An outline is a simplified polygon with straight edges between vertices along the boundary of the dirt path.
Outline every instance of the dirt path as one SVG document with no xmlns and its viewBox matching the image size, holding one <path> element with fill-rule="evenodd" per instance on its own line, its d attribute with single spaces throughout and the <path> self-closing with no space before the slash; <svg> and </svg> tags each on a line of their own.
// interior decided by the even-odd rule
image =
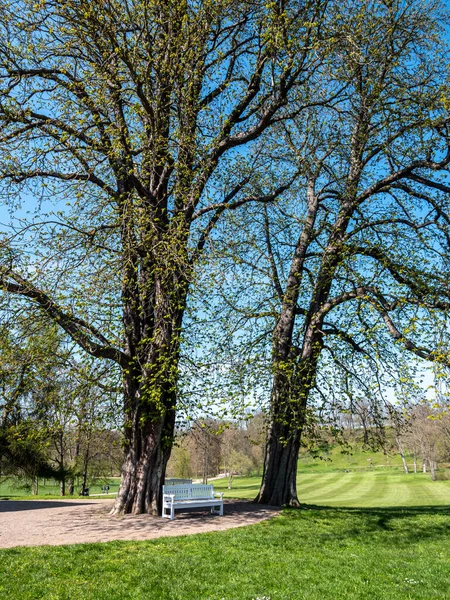
<svg viewBox="0 0 450 600">
<path fill-rule="evenodd" d="M 19 546 L 56 545 L 112 541 L 117 540 L 147 540 L 165 536 L 175 536 L 223 530 L 256 523 L 278 514 L 276 509 L 252 504 L 244 501 L 227 501 L 224 506 L 224 517 L 219 517 L 198 509 L 194 512 L 177 513 L 174 521 L 145 515 L 117 517 L 112 517 L 108 514 L 113 502 L 105 499 L 79 500 L 14 501 L 4 500 L 0 502 L 0 548 L 8 548 Z"/>
</svg>

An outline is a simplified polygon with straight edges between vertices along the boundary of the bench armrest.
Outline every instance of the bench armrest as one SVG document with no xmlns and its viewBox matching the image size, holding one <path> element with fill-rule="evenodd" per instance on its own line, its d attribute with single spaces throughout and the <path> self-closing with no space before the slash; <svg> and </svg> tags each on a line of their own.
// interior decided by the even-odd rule
<svg viewBox="0 0 450 600">
<path fill-rule="evenodd" d="M 164 494 L 163 497 L 163 501 L 167 500 L 171 500 L 172 504 L 175 498 L 175 495 L 173 494 Z"/>
<path fill-rule="evenodd" d="M 215 497 L 216 496 L 220 496 L 221 501 L 223 498 L 224 492 L 214 492 Z"/>
</svg>

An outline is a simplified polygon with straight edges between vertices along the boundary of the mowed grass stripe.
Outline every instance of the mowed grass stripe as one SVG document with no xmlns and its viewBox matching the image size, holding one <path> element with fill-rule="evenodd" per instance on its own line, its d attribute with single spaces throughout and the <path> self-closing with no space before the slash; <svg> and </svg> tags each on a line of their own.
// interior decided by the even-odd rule
<svg viewBox="0 0 450 600">
<path fill-rule="evenodd" d="M 366 491 L 354 500 L 353 506 L 362 507 L 370 507 L 379 506 L 384 503 L 390 506 L 391 498 L 396 494 L 393 490 L 392 479 L 388 474 L 382 474 L 371 474 L 367 474 L 366 479 L 368 485 Z"/>
<path fill-rule="evenodd" d="M 297 480 L 298 497 L 301 503 L 340 507 L 355 507 L 368 508 L 372 507 L 419 506 L 441 506 L 450 505 L 450 481 L 431 481 L 429 474 L 406 474 L 397 470 L 377 470 L 370 471 L 345 473 L 341 472 L 315 473 L 306 475 L 299 473 Z M 226 490 L 226 482 L 222 481 L 217 487 L 224 489 L 228 498 L 242 498 L 253 499 L 256 495 L 260 482 L 259 478 L 237 478 L 232 490 Z"/>
<path fill-rule="evenodd" d="M 450 505 L 450 482 L 444 481 L 433 482 L 425 475 L 420 474 L 414 475 L 388 471 L 384 472 L 374 471 L 361 473 L 341 473 L 338 478 L 317 474 L 313 483 L 306 487 L 298 486 L 299 498 L 301 502 L 320 505 L 358 507 L 370 507 Z"/>
<path fill-rule="evenodd" d="M 411 486 L 415 493 L 418 500 L 420 500 L 420 504 L 425 506 L 432 505 L 450 505 L 450 482 L 444 481 L 432 481 L 430 478 L 426 483 L 426 485 L 414 485 L 414 488 Z M 417 483 L 426 476 L 420 475 L 414 475 L 413 478 L 420 478 Z"/>
<path fill-rule="evenodd" d="M 341 473 L 338 479 L 333 481 L 331 484 L 324 480 L 325 478 L 319 475 L 317 478 L 316 485 L 307 492 L 303 497 L 305 502 L 316 504 L 318 503 L 327 505 L 332 502 L 336 502 L 341 493 L 354 487 L 359 478 L 357 473 L 345 474 Z"/>
<path fill-rule="evenodd" d="M 342 473 L 328 473 L 326 474 L 311 474 L 306 477 L 303 476 L 303 474 L 297 474 L 297 490 L 299 494 L 305 494 L 309 493 L 311 489 L 313 490 L 317 488 L 318 486 L 340 484 L 342 477 Z"/>
<path fill-rule="evenodd" d="M 415 503 L 414 498 L 414 494 L 410 494 L 410 488 L 406 479 L 406 474 L 400 474 L 391 479 L 391 486 L 390 493 L 386 495 L 381 506 L 407 506 Z"/>
<path fill-rule="evenodd" d="M 348 481 L 347 488 L 343 488 L 338 495 L 329 501 L 330 506 L 365 506 L 368 501 L 370 502 L 377 493 L 378 483 L 377 478 L 365 475 L 357 474 L 357 476 Z"/>
<path fill-rule="evenodd" d="M 450 505 L 450 482 L 444 481 L 438 481 L 434 482 L 426 475 L 419 474 L 414 476 L 396 472 L 387 472 L 385 473 L 369 473 L 361 474 L 367 487 L 365 492 L 361 493 L 361 488 L 357 489 L 353 497 L 349 494 L 344 498 L 335 499 L 334 505 L 369 507 L 422 506 Z"/>
<path fill-rule="evenodd" d="M 342 486 L 342 478 L 340 475 L 331 477 L 329 473 L 325 476 L 320 474 L 316 474 L 313 482 L 306 486 L 297 485 L 297 490 L 299 494 L 303 497 L 307 496 L 308 498 L 317 494 L 317 493 L 321 493 L 325 495 L 329 489 L 337 489 Z"/>
<path fill-rule="evenodd" d="M 433 482 L 426 475 L 418 474 L 419 475 L 399 473 L 386 478 L 386 482 L 390 482 L 391 486 L 388 493 L 381 494 L 377 502 L 376 506 L 414 506 L 445 505 L 449 504 L 450 494 L 450 487 L 448 482 Z M 373 501 L 369 506 L 374 506 Z"/>
</svg>

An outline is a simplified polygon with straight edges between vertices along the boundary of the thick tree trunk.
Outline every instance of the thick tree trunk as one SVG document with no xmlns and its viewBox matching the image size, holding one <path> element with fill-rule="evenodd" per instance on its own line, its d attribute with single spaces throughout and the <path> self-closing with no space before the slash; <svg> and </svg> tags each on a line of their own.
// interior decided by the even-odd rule
<svg viewBox="0 0 450 600">
<path fill-rule="evenodd" d="M 136 437 L 140 438 L 139 443 L 130 444 L 125 452 L 125 458 L 121 475 L 121 482 L 117 498 L 111 514 L 119 514 L 128 513 L 137 514 L 146 513 L 156 515 L 161 515 L 162 499 L 162 486 L 164 482 L 167 463 L 170 456 L 171 445 L 167 442 L 162 444 L 163 431 L 168 424 L 166 418 L 145 427 L 139 428 L 136 432 Z"/>
<path fill-rule="evenodd" d="M 164 482 L 167 463 L 169 459 L 172 448 L 175 424 L 175 399 L 173 391 L 162 398 L 159 406 L 151 410 L 141 404 L 138 390 L 133 392 L 133 381 L 124 387 L 132 397 L 127 398 L 128 405 L 134 405 L 134 410 L 128 414 L 129 421 L 125 431 L 125 440 L 124 461 L 121 474 L 121 481 L 117 497 L 111 514 L 146 514 L 160 515 L 162 506 L 162 486 Z"/>
<path fill-rule="evenodd" d="M 271 407 L 270 420 L 266 438 L 263 476 L 260 491 L 254 502 L 265 504 L 300 507 L 297 495 L 296 484 L 297 464 L 301 438 L 305 421 L 305 415 L 309 394 L 315 380 L 320 348 L 319 343 L 312 342 L 307 348 L 304 357 L 300 358 L 293 357 L 285 361 L 280 361 L 276 366 L 271 397 Z"/>
<path fill-rule="evenodd" d="M 125 263 L 122 292 L 124 307 L 124 351 L 129 360 L 123 369 L 124 390 L 124 459 L 119 490 L 111 514 L 146 514 L 160 515 L 162 507 L 162 488 L 174 437 L 181 327 L 189 284 L 189 260 L 187 251 L 188 225 L 181 216 L 170 225 L 176 229 L 169 230 L 165 212 L 161 209 L 161 226 L 158 236 L 154 237 L 154 224 L 144 219 L 140 224 L 144 238 L 148 243 L 146 259 L 141 263 L 136 252 L 134 234 L 130 237 L 128 208 L 133 204 L 124 203 L 124 227 L 122 233 L 129 255 Z M 128 195 L 127 185 L 124 185 L 124 197 Z M 165 200 L 161 196 L 161 208 Z"/>
<path fill-rule="evenodd" d="M 308 182 L 307 194 L 308 202 L 308 209 L 304 225 L 297 242 L 284 293 L 280 315 L 273 333 L 272 346 L 272 356 L 274 373 L 271 403 L 271 418 L 267 432 L 263 475 L 260 491 L 255 502 L 277 505 L 299 506 L 296 488 L 296 476 L 298 455 L 309 391 L 314 381 L 321 344 L 321 330 L 315 326 L 311 328 L 311 318 L 315 311 L 313 304 L 308 316 L 302 350 L 293 347 L 293 335 L 297 311 L 297 306 L 302 279 L 305 259 L 313 231 L 319 205 L 318 198 L 315 192 L 315 180 L 313 176 Z M 280 287 L 270 240 L 268 222 L 266 219 L 267 247 L 271 259 L 274 281 Z"/>
<path fill-rule="evenodd" d="M 266 444 L 263 476 L 260 490 L 255 502 L 265 504 L 280 506 L 286 505 L 296 507 L 300 506 L 297 496 L 296 481 L 298 455 L 300 444 L 300 432 L 297 428 L 291 432 L 289 424 L 282 424 L 274 420 L 270 425 L 267 435 Z"/>
</svg>

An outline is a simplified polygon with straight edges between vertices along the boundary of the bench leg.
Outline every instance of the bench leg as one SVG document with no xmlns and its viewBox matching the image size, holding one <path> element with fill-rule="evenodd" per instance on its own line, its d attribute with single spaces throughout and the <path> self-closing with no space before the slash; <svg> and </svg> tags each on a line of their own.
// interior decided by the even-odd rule
<svg viewBox="0 0 450 600">
<path fill-rule="evenodd" d="M 221 505 L 213 506 L 211 509 L 211 514 L 218 514 L 219 516 L 223 516 L 223 504 L 219 504 Z M 216 509 L 219 508 L 219 510 Z"/>
<path fill-rule="evenodd" d="M 171 504 L 170 511 L 170 520 L 174 520 L 175 516 L 174 510 L 174 506 L 172 505 Z"/>
</svg>

